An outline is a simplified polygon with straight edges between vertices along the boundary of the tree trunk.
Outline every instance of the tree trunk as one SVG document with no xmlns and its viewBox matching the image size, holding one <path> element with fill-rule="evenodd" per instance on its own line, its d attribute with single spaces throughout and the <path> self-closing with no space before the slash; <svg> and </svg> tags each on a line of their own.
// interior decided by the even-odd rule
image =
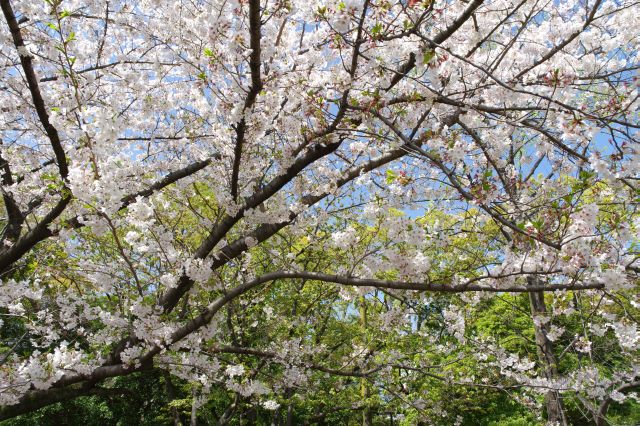
<svg viewBox="0 0 640 426">
<path fill-rule="evenodd" d="M 193 397 L 192 405 L 190 422 L 190 426 L 197 426 L 197 392 L 194 386 L 192 393 L 192 399 Z"/>
<path fill-rule="evenodd" d="M 293 408 L 291 404 L 290 403 L 287 407 L 286 420 L 286 426 L 293 426 Z"/>
<path fill-rule="evenodd" d="M 361 385 L 361 395 L 363 400 L 367 401 L 365 406 L 363 410 L 362 423 L 363 426 L 372 426 L 372 415 L 371 408 L 368 402 L 368 399 L 370 395 L 370 391 L 366 377 L 362 377 L 360 385 Z M 367 316 L 366 301 L 363 295 L 360 298 L 360 305 L 359 309 L 361 324 L 361 329 L 363 334 L 367 333 L 366 332 L 367 326 Z"/>
<path fill-rule="evenodd" d="M 532 318 L 534 322 L 535 339 L 538 353 L 538 357 L 544 369 L 545 377 L 550 380 L 552 380 L 558 377 L 557 359 L 554 352 L 553 343 L 546 337 L 550 327 L 548 323 L 537 323 L 535 320 L 537 316 L 546 316 L 547 312 L 546 305 L 544 299 L 544 292 L 531 292 L 529 295 Z M 555 390 L 549 390 L 545 396 L 545 403 L 548 422 L 565 426 L 567 425 L 563 404 L 559 391 Z M 541 285 L 539 277 L 528 277 L 527 281 L 529 285 Z"/>
<path fill-rule="evenodd" d="M 165 380 L 166 386 L 167 395 L 170 402 L 174 401 L 176 396 L 175 388 L 171 380 L 170 373 L 164 371 L 163 375 Z M 173 418 L 174 426 L 182 426 L 182 424 L 177 407 L 174 406 L 169 409 Z"/>
</svg>

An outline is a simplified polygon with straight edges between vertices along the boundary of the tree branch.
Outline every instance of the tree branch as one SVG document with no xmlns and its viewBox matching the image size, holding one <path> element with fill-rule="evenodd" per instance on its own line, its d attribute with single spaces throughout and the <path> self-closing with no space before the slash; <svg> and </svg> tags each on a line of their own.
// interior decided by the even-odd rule
<svg viewBox="0 0 640 426">
<path fill-rule="evenodd" d="M 261 36 L 260 0 L 249 0 L 249 20 L 250 42 L 251 53 L 249 60 L 249 65 L 251 77 L 251 86 L 243 107 L 243 115 L 236 128 L 236 142 L 234 150 L 234 159 L 232 167 L 231 188 L 231 194 L 234 201 L 237 199 L 239 173 L 242 151 L 242 146 L 244 142 L 246 129 L 246 121 L 244 117 L 244 113 L 253 106 L 259 93 L 262 89 L 263 85 L 261 77 L 261 48 L 260 44 Z"/>
<path fill-rule="evenodd" d="M 17 21 L 9 0 L 0 0 L 0 4 L 11 33 L 15 47 L 16 47 L 36 111 L 40 121 L 43 126 L 52 146 L 56 159 L 61 178 L 66 181 L 68 173 L 68 167 L 65 153 L 62 146 L 58 133 L 54 126 L 50 123 L 48 113 L 38 85 L 38 80 L 35 74 L 31 55 L 26 53 L 26 47 Z"/>
</svg>

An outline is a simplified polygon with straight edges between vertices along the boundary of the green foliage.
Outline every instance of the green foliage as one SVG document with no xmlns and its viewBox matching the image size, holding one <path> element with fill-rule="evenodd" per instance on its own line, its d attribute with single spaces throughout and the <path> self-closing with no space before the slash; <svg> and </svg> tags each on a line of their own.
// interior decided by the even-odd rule
<svg viewBox="0 0 640 426">
<path fill-rule="evenodd" d="M 367 379 L 309 369 L 310 392 L 303 385 L 284 388 L 269 397 L 282 405 L 276 413 L 263 408 L 256 399 L 244 398 L 215 382 L 205 404 L 196 411 L 201 424 L 215 424 L 230 409 L 230 424 L 269 424 L 290 415 L 293 424 L 361 424 L 363 407 L 371 410 L 375 424 L 387 424 L 391 415 L 395 424 L 416 425 L 428 418 L 436 425 L 467 425 L 512 426 L 544 424 L 542 410 L 534 410 L 523 402 L 526 396 L 541 403 L 542 397 L 517 389 L 499 389 L 499 385 L 512 385 L 495 369 L 475 359 L 476 342 L 490 341 L 523 359 L 538 361 L 528 294 L 502 294 L 470 304 L 460 296 L 448 294 L 426 295 L 408 291 L 402 298 L 375 290 L 362 297 L 355 292 L 341 295 L 342 287 L 310 280 L 289 280 L 270 283 L 249 293 L 246 298 L 228 304 L 218 325 L 221 336 L 228 336 L 228 342 L 211 341 L 212 349 L 221 343 L 250 348 L 270 348 L 273 342 L 295 341 L 298 346 L 329 348 L 319 356 L 304 356 L 304 365 L 323 365 L 325 369 L 348 370 L 353 367 L 348 362 L 356 347 L 373 353 L 364 368 L 389 362 L 389 354 L 410 354 L 394 360 L 382 386 L 374 374 Z M 174 424 L 176 416 L 184 425 L 189 423 L 194 393 L 200 386 L 171 376 L 171 385 L 158 369 L 107 380 L 100 384 L 110 394 L 88 396 L 50 406 L 1 424 L 8 426 L 29 425 L 153 425 Z M 283 232 L 251 250 L 247 267 L 258 274 L 271 271 L 275 253 L 293 257 L 305 269 L 335 273 L 353 264 L 363 250 L 375 251 L 392 244 L 397 251 L 410 250 L 410 244 L 390 238 L 390 231 L 379 224 L 333 220 L 316 229 L 309 227 L 303 235 Z M 457 215 L 435 210 L 408 222 L 411 230 L 423 229 L 432 243 L 424 252 L 434 266 L 427 273 L 430 282 L 446 282 L 453 276 L 473 278 L 483 273 L 482 266 L 500 260 L 494 249 L 501 235 L 493 222 L 479 222 L 478 210 L 470 209 Z M 583 319 L 578 314 L 554 317 L 554 324 L 567 330 L 555 344 L 561 373 L 569 372 L 586 363 L 593 363 L 607 378 L 630 363 L 610 330 L 600 337 L 590 336 L 595 348 L 590 358 L 572 351 L 562 352 L 577 334 L 583 333 Z M 193 250 L 204 232 L 195 213 L 213 220 L 220 215 L 214 190 L 201 183 L 193 183 L 185 190 L 185 201 L 172 200 L 156 210 L 160 218 L 175 229 L 177 242 Z M 118 259 L 118 244 L 129 230 L 123 227 L 103 234 L 78 232 L 89 258 Z M 282 376 L 286 366 L 253 355 L 226 353 L 217 357 L 223 367 L 240 363 L 262 380 Z M 34 351 L 28 339 L 16 343 L 26 330 L 22 319 L 8 317 L 1 329 L 0 358 L 11 350 L 24 356 Z M 25 277 L 38 266 L 54 267 L 53 260 L 72 265 L 75 260 L 67 257 L 59 246 L 42 244 L 38 253 L 14 274 Z M 449 305 L 459 306 L 466 322 L 465 343 L 457 340 L 442 319 Z M 620 424 L 638 423 L 638 403 L 612 404 L 609 417 Z M 568 294 L 564 297 L 547 294 L 546 305 L 561 310 L 579 304 L 592 308 L 598 301 Z M 348 226 L 354 229 L 357 243 L 344 249 L 325 244 L 332 235 Z M 586 424 L 578 399 L 568 392 L 563 396 L 570 424 Z M 84 285 L 80 278 L 71 279 L 61 275 L 48 282 L 47 298 L 73 285 Z M 410 306 L 411 317 L 382 332 L 386 313 Z M 586 199 L 599 187 L 587 187 L 591 176 L 583 175 L 571 181 Z M 206 292 L 193 293 L 192 300 L 207 304 L 221 292 L 214 288 Z M 601 211 L 602 224 L 623 219 L 614 208 Z M 385 174 L 386 184 L 400 183 L 409 177 L 389 169 Z M 391 263 L 388 269 L 375 275 L 381 279 L 399 279 L 400 271 Z M 113 310 L 121 308 L 106 295 L 89 302 Z M 577 199 L 558 200 L 554 208 L 560 212 L 577 207 Z M 459 230 L 446 240 L 446 250 L 439 246 L 438 229 Z M 418 374 L 400 366 L 405 362 L 412 365 L 441 366 Z M 218 279 L 237 279 L 236 269 L 220 269 Z M 619 315 L 631 306 L 607 306 L 609 313 Z M 385 212 L 389 218 L 408 219 L 399 209 Z M 65 338 L 83 345 L 83 339 L 71 331 Z M 543 218 L 532 218 L 535 229 L 545 229 Z M 120 296 L 136 298 L 133 286 Z M 137 272 L 154 278 L 153 267 Z M 403 401 L 422 401 L 421 410 Z M 177 310 L 166 316 L 175 321 L 181 313 Z M 459 380 L 471 376 L 479 386 Z M 124 271 L 121 279 L 131 280 L 130 272 Z M 108 353 L 110 348 L 95 348 L 95 352 Z M 447 351 L 434 350 L 435 345 L 447 346 Z M 99 324 L 82 324 L 96 329 Z M 273 311 L 266 316 L 265 306 Z"/>
</svg>

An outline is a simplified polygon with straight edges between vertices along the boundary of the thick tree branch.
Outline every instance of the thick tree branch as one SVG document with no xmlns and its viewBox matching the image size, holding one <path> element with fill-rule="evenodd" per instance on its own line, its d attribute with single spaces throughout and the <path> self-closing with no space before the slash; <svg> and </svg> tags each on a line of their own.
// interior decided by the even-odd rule
<svg viewBox="0 0 640 426">
<path fill-rule="evenodd" d="M 613 401 L 611 395 L 608 395 L 601 403 L 598 409 L 596 416 L 596 426 L 604 426 L 608 424 L 606 417 L 606 415 L 610 405 Z M 615 391 L 622 393 L 636 388 L 640 388 L 640 381 L 635 381 L 623 385 L 618 387 Z"/>
<path fill-rule="evenodd" d="M 13 197 L 5 188 L 14 184 L 11 169 L 7 159 L 6 161 L 0 151 L 0 181 L 2 185 L 1 191 L 7 215 L 8 220 L 4 230 L 0 236 L 0 256 L 7 248 L 5 242 L 12 244 L 17 240 L 20 234 L 24 217 L 19 207 Z M 2 146 L 2 140 L 0 140 L 0 146 Z"/>
<path fill-rule="evenodd" d="M 27 397 L 23 398 L 19 404 L 0 407 L 0 421 L 12 418 L 20 415 L 29 413 L 50 405 L 61 402 L 69 401 L 82 396 L 103 396 L 108 397 L 112 396 L 121 397 L 131 391 L 126 389 L 94 387 L 93 383 L 87 382 L 80 386 L 70 387 L 59 389 L 52 389 L 40 391 L 33 391 L 29 393 Z"/>
<path fill-rule="evenodd" d="M 36 111 L 40 121 L 43 126 L 52 146 L 56 159 L 61 179 L 66 182 L 68 172 L 68 168 L 66 156 L 64 151 L 57 131 L 54 126 L 50 123 L 48 113 L 38 85 L 38 80 L 34 71 L 32 57 L 28 52 L 21 34 L 20 28 L 12 8 L 9 0 L 0 0 L 0 5 L 10 30 L 14 44 L 18 52 L 21 64 Z"/>
<path fill-rule="evenodd" d="M 600 282 L 577 284 L 578 283 L 556 284 L 520 285 L 505 287 L 497 287 L 479 284 L 453 285 L 424 282 L 415 282 L 357 278 L 339 275 L 305 271 L 281 271 L 264 275 L 260 278 L 261 282 L 271 281 L 281 279 L 305 279 L 358 287 L 372 287 L 389 289 L 454 293 L 483 291 L 497 293 L 526 293 L 544 291 L 564 291 L 571 290 L 576 291 L 594 289 L 603 289 L 606 285 Z"/>
<path fill-rule="evenodd" d="M 306 164 L 312 162 L 311 158 L 316 157 L 321 158 L 336 149 L 341 141 L 335 144 L 324 146 L 316 145 L 303 156 L 304 161 L 294 163 L 286 174 L 274 178 L 263 190 L 247 200 L 247 206 L 256 206 L 260 204 L 262 198 L 266 199 L 294 178 L 298 173 L 297 169 L 302 170 Z M 351 169 L 336 183 L 338 189 L 362 174 L 378 168 L 407 154 L 406 149 L 400 148 L 374 159 L 369 162 Z M 166 313 L 171 311 L 177 304 L 180 299 L 193 285 L 193 281 L 184 274 L 178 282 L 178 286 L 166 292 L 161 299 L 160 304 Z M 225 246 L 216 255 L 212 266 L 213 270 L 218 268 L 235 258 L 248 249 L 246 237 L 242 237 Z M 217 228 L 217 234 L 210 234 L 208 239 L 203 242 L 195 254 L 194 258 L 205 258 L 211 251 L 216 243 L 226 234 L 226 230 L 220 225 L 227 225 L 229 230 L 239 219 L 227 216 Z M 293 222 L 299 213 L 292 212 L 287 220 L 274 224 L 264 224 L 255 229 L 248 237 L 255 239 L 259 243 L 264 241 L 286 226 Z M 306 206 L 312 206 L 329 195 L 327 192 L 323 194 L 303 197 L 300 203 Z"/>
<path fill-rule="evenodd" d="M 58 233 L 48 227 L 65 209 L 67 205 L 71 202 L 72 197 L 67 191 L 63 197 L 49 213 L 42 218 L 38 225 L 20 239 L 4 253 L 0 257 L 0 275 L 4 274 L 11 266 L 15 262 L 21 258 L 38 243 Z M 147 197 L 155 192 L 168 186 L 183 178 L 190 176 L 203 169 L 211 163 L 212 159 L 203 160 L 195 162 L 183 168 L 170 173 L 160 180 L 154 183 L 145 189 L 129 195 L 122 198 L 119 211 L 123 210 L 136 201 L 138 197 Z M 82 228 L 84 225 L 77 216 L 68 220 L 66 225 L 74 229 Z"/>
<path fill-rule="evenodd" d="M 242 151 L 246 130 L 246 121 L 244 117 L 245 112 L 252 108 L 258 95 L 262 89 L 263 85 L 261 77 L 261 45 L 260 47 L 261 35 L 260 0 L 249 0 L 249 21 L 250 43 L 251 52 L 249 60 L 249 65 L 251 77 L 251 87 L 247 95 L 243 108 L 243 116 L 235 128 L 236 134 L 236 142 L 234 150 L 234 159 L 232 167 L 231 188 L 231 194 L 235 202 L 238 194 L 238 183 Z"/>
<path fill-rule="evenodd" d="M 0 257 L 0 276 L 7 272 L 13 263 L 19 260 L 39 242 L 53 235 L 52 230 L 49 229 L 49 225 L 63 212 L 72 199 L 72 197 L 66 190 L 62 197 L 52 209 L 52 210 L 43 217 L 34 228 L 23 236 L 4 253 Z"/>
</svg>

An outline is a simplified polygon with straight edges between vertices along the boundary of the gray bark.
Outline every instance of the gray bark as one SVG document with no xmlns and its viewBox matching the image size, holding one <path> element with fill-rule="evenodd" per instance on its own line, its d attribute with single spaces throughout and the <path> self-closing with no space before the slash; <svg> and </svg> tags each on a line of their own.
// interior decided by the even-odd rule
<svg viewBox="0 0 640 426">
<path fill-rule="evenodd" d="M 549 330 L 549 323 L 544 323 L 536 324 L 535 318 L 538 316 L 546 316 L 547 312 L 543 291 L 529 293 L 532 319 L 534 319 L 534 326 L 535 338 L 539 360 L 543 367 L 544 374 L 547 379 L 552 380 L 558 377 L 558 363 L 554 351 L 553 343 L 546 337 Z M 559 424 L 563 426 L 567 426 L 567 423 L 562 399 L 559 391 L 555 390 L 549 390 L 545 396 L 545 403 L 548 422 L 555 424 Z M 533 277 L 529 276 L 527 280 L 528 285 L 537 287 L 541 284 L 538 276 Z"/>
</svg>

